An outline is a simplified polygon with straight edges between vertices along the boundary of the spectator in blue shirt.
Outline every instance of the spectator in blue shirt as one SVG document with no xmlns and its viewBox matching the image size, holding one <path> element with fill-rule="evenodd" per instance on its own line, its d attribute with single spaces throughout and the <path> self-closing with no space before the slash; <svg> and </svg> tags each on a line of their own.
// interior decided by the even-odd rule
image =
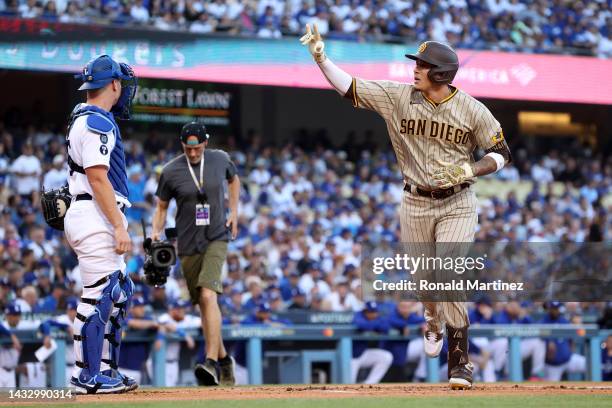
<svg viewBox="0 0 612 408">
<path fill-rule="evenodd" d="M 223 296 L 221 299 L 221 305 L 223 312 L 223 316 L 227 316 L 231 325 L 232 322 L 237 323 L 233 318 L 243 312 L 242 299 L 242 292 L 236 288 L 232 288 L 227 296 Z"/>
<path fill-rule="evenodd" d="M 274 14 L 274 10 L 272 6 L 267 6 L 264 12 L 264 14 L 259 17 L 257 24 L 260 27 L 266 26 L 271 24 L 274 28 L 279 28 L 279 26 L 280 22 L 278 17 Z"/>
<path fill-rule="evenodd" d="M 572 351 L 572 345 L 570 339 L 556 338 L 547 338 L 546 343 L 545 376 L 548 381 L 560 381 L 563 375 L 566 371 L 572 373 L 584 373 L 586 370 L 586 359 L 584 356 L 577 354 Z M 547 315 L 543 318 L 541 323 L 550 324 L 571 324 L 562 314 L 564 307 L 563 303 L 555 301 L 546 303 Z"/>
<path fill-rule="evenodd" d="M 390 326 L 388 318 L 384 317 L 379 314 L 379 305 L 373 301 L 368 301 L 361 312 L 357 312 L 354 317 L 353 322 L 359 335 L 372 335 L 375 346 L 370 345 L 371 341 L 367 340 L 353 340 L 353 358 L 351 362 L 351 370 L 352 382 L 356 383 L 358 378 L 359 370 L 363 368 L 369 369 L 369 374 L 363 382 L 367 384 L 374 384 L 379 383 L 386 373 L 393 362 L 393 354 L 381 347 L 380 341 L 376 340 L 376 335 L 383 334 L 388 334 Z"/>
<path fill-rule="evenodd" d="M 143 169 L 140 164 L 134 164 L 128 170 L 129 175 L 128 184 L 128 188 L 130 201 L 133 205 L 126 210 L 126 215 L 129 220 L 141 221 L 146 211 L 150 210 L 150 205 L 146 200 L 144 194 L 144 190 L 146 182 L 146 178 L 142 175 Z"/>
<path fill-rule="evenodd" d="M 300 275 L 297 270 L 293 270 L 289 272 L 288 277 L 283 277 L 280 284 L 280 288 L 282 299 L 285 301 L 290 301 L 292 297 L 293 290 L 298 288 L 298 286 L 300 279 Z"/>
<path fill-rule="evenodd" d="M 52 314 L 65 309 L 66 286 L 61 283 L 53 283 L 52 290 L 51 294 L 40 300 L 34 312 L 39 313 L 47 313 Z"/>
<path fill-rule="evenodd" d="M 302 2 L 302 8 L 296 13 L 294 17 L 297 22 L 301 25 L 299 26 L 304 26 L 314 14 L 314 10 L 312 10 L 308 2 Z"/>
<path fill-rule="evenodd" d="M 277 316 L 272 315 L 271 310 L 270 304 L 265 302 L 257 305 L 254 312 L 243 320 L 240 324 L 245 325 L 273 326 L 284 326 L 293 324 L 289 320 L 276 317 Z"/>
<path fill-rule="evenodd" d="M 244 282 L 246 283 L 250 296 L 247 301 L 243 304 L 243 308 L 245 311 L 252 312 L 256 310 L 258 305 L 265 302 L 267 300 L 266 296 L 268 295 L 264 291 L 262 285 L 263 284 L 260 278 L 255 276 L 252 276 Z"/>
<path fill-rule="evenodd" d="M 491 300 L 487 297 L 482 297 L 475 302 L 474 308 L 469 311 L 469 320 L 471 324 L 494 324 L 494 312 Z"/>
<path fill-rule="evenodd" d="M 55 316 L 42 322 L 39 328 L 39 330 L 43 336 L 43 341 L 46 346 L 50 340 L 50 336 L 52 328 L 56 328 L 61 330 L 70 332 L 76 313 L 78 302 L 75 298 L 69 298 L 66 302 L 66 313 L 61 315 Z M 72 348 L 67 347 L 67 350 Z"/>
<path fill-rule="evenodd" d="M 291 301 L 287 308 L 287 309 L 292 310 L 308 310 L 309 306 L 307 302 L 306 295 L 299 287 L 292 290 L 292 296 Z"/>
<path fill-rule="evenodd" d="M 398 372 L 397 366 L 402 369 L 398 371 L 403 374 L 403 369 L 407 363 L 419 363 L 414 373 L 414 377 L 421 381 L 425 380 L 426 374 L 426 362 L 423 347 L 422 328 L 425 321 L 419 303 L 412 301 L 403 301 L 398 303 L 396 307 L 389 316 L 389 321 L 391 329 L 397 330 L 399 335 L 407 337 L 410 336 L 415 338 L 399 341 L 391 341 L 385 342 L 385 349 L 389 351 L 393 354 L 393 361 L 391 369 L 394 373 Z M 410 326 L 420 326 L 415 329 Z M 405 377 L 400 380 L 405 380 Z"/>
</svg>

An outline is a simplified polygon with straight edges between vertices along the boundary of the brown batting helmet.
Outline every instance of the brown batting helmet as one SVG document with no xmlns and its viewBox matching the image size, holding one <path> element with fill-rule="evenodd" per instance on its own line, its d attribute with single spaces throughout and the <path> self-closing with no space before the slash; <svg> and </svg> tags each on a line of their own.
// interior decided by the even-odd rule
<svg viewBox="0 0 612 408">
<path fill-rule="evenodd" d="M 420 45 L 416 54 L 406 54 L 406 57 L 415 60 L 421 60 L 429 64 L 433 65 L 428 74 L 429 79 L 435 83 L 439 83 L 448 84 L 452 82 L 459 68 L 458 58 L 456 52 L 448 45 L 435 41 L 427 41 Z"/>
</svg>

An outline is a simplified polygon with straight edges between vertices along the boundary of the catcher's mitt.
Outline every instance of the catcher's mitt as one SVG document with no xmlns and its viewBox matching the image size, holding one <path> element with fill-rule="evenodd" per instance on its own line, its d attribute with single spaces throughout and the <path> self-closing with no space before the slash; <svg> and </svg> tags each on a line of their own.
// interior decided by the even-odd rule
<svg viewBox="0 0 612 408">
<path fill-rule="evenodd" d="M 64 218 L 71 202 L 72 197 L 67 186 L 57 189 L 45 191 L 43 190 L 41 194 L 41 205 L 44 217 L 48 225 L 55 229 L 62 231 L 64 230 Z"/>
</svg>

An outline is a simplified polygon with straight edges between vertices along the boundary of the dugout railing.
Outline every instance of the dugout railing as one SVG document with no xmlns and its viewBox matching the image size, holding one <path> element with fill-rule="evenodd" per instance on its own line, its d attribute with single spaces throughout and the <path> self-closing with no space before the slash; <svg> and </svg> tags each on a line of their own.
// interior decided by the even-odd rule
<svg viewBox="0 0 612 408">
<path fill-rule="evenodd" d="M 336 373 L 335 380 L 340 383 L 349 383 L 352 352 L 352 342 L 356 340 L 377 341 L 404 341 L 420 336 L 420 326 L 411 327 L 409 336 L 359 334 L 352 325 L 314 325 L 313 324 L 272 327 L 231 325 L 223 326 L 223 338 L 228 341 L 246 341 L 246 355 L 249 383 L 255 385 L 263 383 L 263 343 L 273 341 L 286 341 L 295 342 L 299 349 L 311 350 L 313 345 L 320 342 L 333 345 L 317 350 L 330 357 L 332 351 L 335 358 L 331 359 L 332 370 Z M 538 324 L 523 325 L 475 325 L 469 328 L 472 337 L 509 338 L 508 357 L 509 380 L 515 382 L 523 381 L 522 364 L 520 352 L 520 343 L 522 338 L 534 337 L 545 338 L 567 338 L 573 340 L 585 354 L 588 362 L 587 379 L 591 381 L 602 381 L 602 343 L 608 335 L 612 335 L 612 330 L 600 330 L 596 324 L 574 325 Z M 64 387 L 66 365 L 65 356 L 65 348 L 72 345 L 66 343 L 66 333 L 56 330 L 51 333 L 57 344 L 57 349 L 49 359 L 50 384 L 54 387 Z M 170 335 L 161 341 L 161 346 L 158 350 L 152 349 L 153 371 L 152 382 L 154 386 L 164 386 L 167 342 L 181 340 Z M 31 330 L 15 332 L 24 344 L 41 344 L 41 334 Z M 427 382 L 438 382 L 439 362 L 437 358 L 429 358 L 427 366 Z M 130 342 L 155 341 L 155 335 L 128 331 L 123 341 Z M 202 340 L 198 333 L 194 332 L 195 338 Z M 2 343 L 10 342 L 9 338 L 3 338 Z"/>
</svg>

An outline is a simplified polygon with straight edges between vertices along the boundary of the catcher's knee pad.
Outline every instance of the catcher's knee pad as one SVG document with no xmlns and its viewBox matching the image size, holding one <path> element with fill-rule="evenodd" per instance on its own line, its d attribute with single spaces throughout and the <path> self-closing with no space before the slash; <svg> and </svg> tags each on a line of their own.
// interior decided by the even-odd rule
<svg viewBox="0 0 612 408">
<path fill-rule="evenodd" d="M 103 278 L 91 285 L 84 287 L 81 302 L 77 308 L 77 314 L 74 325 L 74 342 L 76 365 L 80 370 L 79 375 L 80 379 L 85 381 L 99 373 L 105 332 L 107 324 L 113 310 L 113 304 L 120 299 L 122 291 L 119 285 L 119 270 Z"/>
<path fill-rule="evenodd" d="M 114 306 L 109 321 L 109 333 L 114 333 L 118 332 L 119 334 L 117 341 L 119 344 L 121 337 L 121 332 L 122 326 L 125 320 L 130 301 L 133 296 L 134 290 L 134 284 L 130 277 L 126 275 L 120 274 L 119 279 L 119 285 L 120 293 L 114 302 Z"/>
<path fill-rule="evenodd" d="M 128 302 L 130 301 L 133 296 L 135 288 L 133 282 L 127 273 L 121 274 L 119 282 L 120 282 L 120 286 Z"/>
</svg>

